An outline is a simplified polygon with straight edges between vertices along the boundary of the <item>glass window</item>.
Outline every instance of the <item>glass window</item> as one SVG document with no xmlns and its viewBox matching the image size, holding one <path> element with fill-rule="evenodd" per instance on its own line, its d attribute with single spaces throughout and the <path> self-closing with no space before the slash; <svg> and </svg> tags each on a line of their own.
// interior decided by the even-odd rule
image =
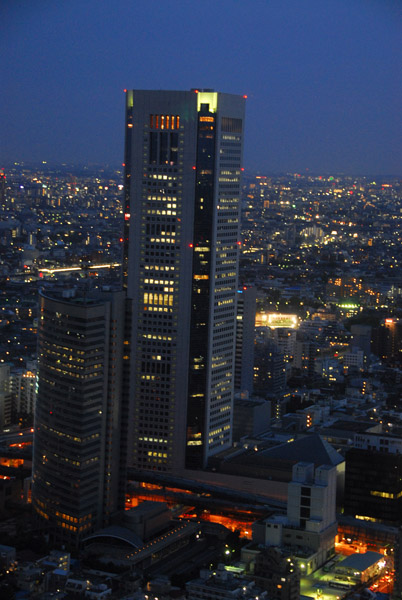
<svg viewBox="0 0 402 600">
<path fill-rule="evenodd" d="M 168 140 L 169 134 L 164 132 L 160 134 L 160 140 L 159 159 L 159 163 L 161 164 L 165 164 L 169 162 L 169 145 Z"/>
<path fill-rule="evenodd" d="M 152 164 L 156 164 L 157 162 L 157 145 L 158 147 L 157 140 L 158 134 L 155 132 L 151 132 L 150 134 L 149 159 L 149 163 Z"/>
</svg>

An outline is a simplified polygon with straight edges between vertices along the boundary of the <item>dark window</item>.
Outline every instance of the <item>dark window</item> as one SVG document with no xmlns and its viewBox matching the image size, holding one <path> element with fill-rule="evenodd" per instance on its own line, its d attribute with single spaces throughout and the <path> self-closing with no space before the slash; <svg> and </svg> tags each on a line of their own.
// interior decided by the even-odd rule
<svg viewBox="0 0 402 600">
<path fill-rule="evenodd" d="M 241 133 L 242 131 L 242 120 L 236 118 L 222 117 L 221 127 L 222 131 L 226 132 L 235 133 Z"/>
<path fill-rule="evenodd" d="M 169 161 L 169 146 L 168 142 L 169 134 L 164 132 L 160 134 L 160 142 L 159 163 L 162 164 L 167 164 Z"/>
<path fill-rule="evenodd" d="M 157 138 L 158 134 L 155 132 L 151 132 L 150 135 L 150 144 L 149 163 L 152 164 L 156 164 L 157 162 Z"/>
<path fill-rule="evenodd" d="M 178 134 L 176 133 L 171 133 L 170 136 L 170 164 L 174 164 L 175 165 L 177 164 L 178 152 Z M 172 120 L 173 122 L 173 118 L 172 116 Z"/>
</svg>

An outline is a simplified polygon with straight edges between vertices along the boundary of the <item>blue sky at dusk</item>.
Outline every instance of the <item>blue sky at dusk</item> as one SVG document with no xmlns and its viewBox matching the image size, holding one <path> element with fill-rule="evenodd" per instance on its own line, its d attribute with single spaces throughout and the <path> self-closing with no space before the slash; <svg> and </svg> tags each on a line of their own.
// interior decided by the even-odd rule
<svg viewBox="0 0 402 600">
<path fill-rule="evenodd" d="M 185 89 L 206 87 L 231 93 L 248 94 L 244 167 L 269 172 L 340 172 L 362 174 L 401 174 L 402 36 L 402 2 L 397 0 L 148 0 L 3 0 L 0 6 L 1 137 L 0 158 L 4 163 L 16 160 L 103 163 L 117 165 L 122 162 L 124 129 L 124 88 L 155 89 Z"/>
</svg>

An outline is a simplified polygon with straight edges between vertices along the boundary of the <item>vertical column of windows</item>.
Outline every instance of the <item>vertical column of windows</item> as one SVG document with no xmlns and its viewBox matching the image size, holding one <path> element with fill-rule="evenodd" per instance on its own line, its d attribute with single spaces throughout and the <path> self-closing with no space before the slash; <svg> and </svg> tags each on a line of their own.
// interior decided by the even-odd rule
<svg viewBox="0 0 402 600">
<path fill-rule="evenodd" d="M 214 182 L 216 146 L 216 115 L 210 112 L 208 105 L 202 105 L 198 117 L 198 124 L 194 226 L 193 241 L 194 245 L 193 258 L 193 276 L 189 376 L 189 394 L 187 410 L 187 436 L 186 465 L 190 468 L 201 468 L 204 464 L 207 439 L 206 405 L 209 395 L 207 387 L 209 364 L 210 295 L 211 281 L 211 250 L 213 235 L 213 216 L 215 211 L 214 192 Z"/>
<path fill-rule="evenodd" d="M 209 446 L 212 451 L 230 442 L 232 390 L 234 371 L 233 341 L 236 324 L 235 313 L 235 298 L 237 287 L 237 271 L 239 244 L 240 200 L 240 177 L 241 137 L 242 123 L 241 119 L 230 119 L 222 116 L 221 123 L 218 187 L 217 227 L 216 236 L 216 266 L 214 286 L 214 322 L 220 324 L 220 328 L 214 327 L 212 343 L 213 352 L 212 363 Z"/>
<path fill-rule="evenodd" d="M 178 115 L 151 115 L 149 125 L 154 131 L 149 131 L 149 148 L 144 157 L 144 172 L 141 211 L 141 254 L 140 277 L 141 300 L 138 321 L 139 332 L 136 371 L 136 377 L 139 400 L 136 407 L 135 424 L 136 445 L 134 451 L 134 462 L 141 468 L 168 469 L 171 462 L 172 437 L 175 402 L 174 391 L 175 387 L 176 355 L 175 345 L 170 342 L 176 336 L 179 280 L 179 272 L 175 266 L 179 259 L 181 195 L 178 183 L 180 177 L 177 166 L 179 157 L 179 132 L 171 131 L 179 127 L 180 120 Z"/>
<path fill-rule="evenodd" d="M 131 214 L 130 199 L 131 173 L 132 140 L 133 122 L 133 109 L 132 104 L 127 100 L 126 117 L 125 140 L 124 173 L 124 214 L 123 245 L 123 286 L 127 288 L 128 264 L 129 242 L 130 214 Z"/>
</svg>

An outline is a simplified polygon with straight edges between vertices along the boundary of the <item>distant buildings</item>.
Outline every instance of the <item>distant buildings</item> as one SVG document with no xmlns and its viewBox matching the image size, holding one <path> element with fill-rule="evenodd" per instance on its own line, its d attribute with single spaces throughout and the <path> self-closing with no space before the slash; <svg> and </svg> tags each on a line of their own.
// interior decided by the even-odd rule
<svg viewBox="0 0 402 600">
<path fill-rule="evenodd" d="M 142 492 L 132 502 L 155 490 L 172 501 L 186 493 L 200 511 L 217 506 L 231 512 L 229 524 L 240 503 L 256 503 L 241 531 L 249 536 L 251 521 L 270 501 L 275 508 L 253 525 L 253 543 L 243 553 L 255 586 L 222 572 L 206 574 L 186 586 L 191 598 L 245 597 L 260 588 L 260 596 L 285 600 L 299 597 L 299 571 L 309 574 L 333 555 L 336 526 L 335 497 L 341 509 L 345 484 L 341 534 L 393 548 L 401 518 L 401 363 L 401 253 L 402 218 L 399 210 L 400 182 L 392 189 L 344 178 L 286 175 L 278 178 L 250 177 L 241 188 L 244 99 L 203 89 L 186 92 L 127 91 L 124 213 L 124 235 L 120 237 L 120 195 L 123 173 L 117 169 L 111 177 L 23 171 L 0 179 L 0 250 L 1 304 L 0 425 L 23 424 L 36 406 L 33 507 L 42 529 L 63 545 L 101 545 L 110 537 L 123 543 L 117 558 L 114 545 L 109 556 L 141 571 L 156 555 L 162 560 L 180 543 L 201 545 L 197 522 L 181 523 L 166 536 L 168 508 L 153 507 L 146 519 L 144 504 L 116 525 L 112 522 L 124 505 L 125 462 Z M 95 284 L 70 296 L 44 291 L 39 318 L 39 362 L 37 398 L 33 359 L 37 317 L 35 299 L 38 286 L 58 276 L 70 285 L 84 276 Z M 112 591 L 72 575 L 65 587 L 98 598 Z M 88 290 L 116 281 L 122 247 L 125 292 L 100 294 Z M 1 487 L 1 509 L 21 500 L 21 486 L 5 479 Z M 257 343 L 254 347 L 254 318 L 257 288 L 259 308 Z M 371 566 L 345 563 L 345 577 L 360 566 L 371 575 Z M 27 585 L 35 586 L 38 568 L 26 570 Z M 242 259 L 244 287 L 238 287 L 238 254 Z M 349 327 L 346 318 L 371 309 Z M 58 573 L 52 582 L 56 585 L 68 576 Z M 10 446 L 2 461 L 12 463 Z M 151 537 L 152 523 L 158 528 L 158 538 Z M 243 210 L 243 231 L 240 237 L 240 206 Z M 129 557 L 124 546 L 127 540 L 133 552 Z M 129 523 L 132 536 L 121 532 Z M 339 449 L 337 453 L 317 433 Z M 263 399 L 252 397 L 253 387 Z"/>
</svg>

